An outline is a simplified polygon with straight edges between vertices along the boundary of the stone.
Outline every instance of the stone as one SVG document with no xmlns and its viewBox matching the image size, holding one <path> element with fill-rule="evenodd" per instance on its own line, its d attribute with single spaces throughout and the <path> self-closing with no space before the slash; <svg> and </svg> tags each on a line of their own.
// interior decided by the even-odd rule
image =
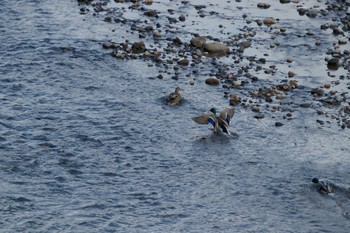
<svg viewBox="0 0 350 233">
<path fill-rule="evenodd" d="M 293 71 L 289 71 L 288 73 L 288 77 L 294 77 L 296 75 Z"/>
<path fill-rule="evenodd" d="M 212 78 L 207 78 L 205 81 L 206 84 L 211 85 L 218 85 L 219 84 L 219 80 L 215 77 L 210 77 Z"/>
<path fill-rule="evenodd" d="M 139 41 L 141 42 L 137 42 L 133 43 L 131 48 L 132 52 L 132 53 L 139 54 L 137 53 L 142 53 L 146 51 L 146 49 L 145 45 L 143 41 Z"/>
<path fill-rule="evenodd" d="M 201 48 L 206 44 L 206 40 L 205 37 L 196 37 L 192 38 L 190 42 L 192 46 L 196 47 L 197 48 Z"/>
<path fill-rule="evenodd" d="M 179 17 L 179 21 L 184 22 L 186 19 L 187 18 L 183 15 L 180 15 Z"/>
<path fill-rule="evenodd" d="M 219 42 L 213 42 L 209 43 L 206 43 L 204 46 L 204 50 L 210 54 L 220 55 L 224 55 L 228 53 L 229 52 L 229 48 L 225 45 Z"/>
<path fill-rule="evenodd" d="M 276 20 L 274 18 L 270 17 L 267 17 L 269 18 L 265 18 L 263 21 L 263 25 L 264 24 L 268 26 L 275 24 L 276 24 Z"/>
<path fill-rule="evenodd" d="M 185 58 L 180 60 L 179 59 L 178 64 L 184 66 L 188 66 L 189 64 L 189 60 Z"/>
<path fill-rule="evenodd" d="M 258 3 L 257 6 L 259 8 L 266 9 L 270 8 L 271 5 L 267 3 Z"/>
<path fill-rule="evenodd" d="M 275 122 L 275 126 L 278 127 L 279 127 L 283 126 L 283 123 L 279 122 Z"/>
<path fill-rule="evenodd" d="M 300 107 L 304 108 L 308 108 L 311 107 L 311 103 L 303 103 L 299 105 L 301 106 Z"/>
<path fill-rule="evenodd" d="M 311 94 L 315 96 L 323 96 L 324 92 L 324 90 L 320 88 L 315 88 L 311 90 Z"/>
<path fill-rule="evenodd" d="M 259 113 L 255 115 L 254 114 L 254 118 L 258 119 L 262 119 L 266 116 L 262 113 Z"/>
</svg>

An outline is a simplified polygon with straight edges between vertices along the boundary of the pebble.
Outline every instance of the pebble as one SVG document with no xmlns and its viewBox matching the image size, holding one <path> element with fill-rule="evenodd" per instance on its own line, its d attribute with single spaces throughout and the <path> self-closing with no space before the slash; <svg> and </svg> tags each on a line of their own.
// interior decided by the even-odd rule
<svg viewBox="0 0 350 233">
<path fill-rule="evenodd" d="M 210 77 L 212 78 L 207 78 L 205 81 L 206 84 L 211 85 L 218 85 L 219 84 L 219 80 L 215 77 Z"/>
<path fill-rule="evenodd" d="M 188 66 L 189 64 L 189 60 L 185 58 L 180 60 L 179 59 L 178 64 L 184 66 Z"/>
<path fill-rule="evenodd" d="M 219 42 L 212 42 L 210 43 L 206 43 L 204 46 L 204 50 L 210 54 L 215 55 L 224 55 L 229 52 L 229 48 L 226 45 Z"/>
<path fill-rule="evenodd" d="M 301 106 L 300 107 L 304 108 L 308 108 L 311 107 L 311 103 L 303 103 L 299 105 Z"/>
<path fill-rule="evenodd" d="M 259 113 L 255 115 L 254 114 L 254 118 L 258 119 L 262 119 L 266 116 L 262 113 Z"/>
<path fill-rule="evenodd" d="M 133 43 L 131 48 L 132 52 L 136 54 L 138 53 L 142 53 L 146 51 L 146 49 L 145 45 L 143 41 L 139 41 L 141 42 L 137 42 Z"/>
<path fill-rule="evenodd" d="M 206 38 L 204 37 L 196 37 L 192 38 L 190 42 L 192 46 L 196 47 L 197 48 L 202 48 L 206 43 Z"/>
<path fill-rule="evenodd" d="M 257 6 L 259 8 L 266 9 L 270 8 L 271 5 L 267 3 L 258 3 Z"/>
<path fill-rule="evenodd" d="M 263 25 L 264 24 L 268 26 L 275 24 L 276 24 L 276 20 L 274 18 L 270 17 L 269 18 L 265 18 L 263 21 Z"/>
<path fill-rule="evenodd" d="M 283 123 L 279 122 L 275 122 L 275 126 L 278 127 L 279 127 L 283 126 Z"/>
<path fill-rule="evenodd" d="M 293 71 L 289 71 L 288 73 L 288 77 L 294 77 L 296 75 Z"/>
</svg>

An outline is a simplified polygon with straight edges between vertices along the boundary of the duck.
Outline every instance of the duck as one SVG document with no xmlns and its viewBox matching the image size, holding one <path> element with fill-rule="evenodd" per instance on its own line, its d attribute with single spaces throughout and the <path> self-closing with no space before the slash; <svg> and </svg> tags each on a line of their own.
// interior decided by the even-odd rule
<svg viewBox="0 0 350 233">
<path fill-rule="evenodd" d="M 314 178 L 313 177 L 312 181 L 316 186 L 319 193 L 324 194 L 328 194 L 332 192 L 332 188 L 329 183 L 330 182 L 322 181 L 318 180 L 320 179 Z"/>
<path fill-rule="evenodd" d="M 170 93 L 167 99 L 168 104 L 173 105 L 177 105 L 182 102 L 182 97 L 180 93 L 179 93 L 182 89 L 180 87 L 176 87 L 174 92 Z"/>
<path fill-rule="evenodd" d="M 228 129 L 230 125 L 230 122 L 232 118 L 234 113 L 234 109 L 232 108 L 228 108 L 221 111 L 219 116 L 217 116 L 217 112 L 216 108 L 210 108 L 209 113 L 195 117 L 192 118 L 192 120 L 199 124 L 206 124 L 210 123 L 213 127 L 214 132 L 218 132 L 222 131 L 223 133 L 230 134 L 229 130 Z"/>
</svg>

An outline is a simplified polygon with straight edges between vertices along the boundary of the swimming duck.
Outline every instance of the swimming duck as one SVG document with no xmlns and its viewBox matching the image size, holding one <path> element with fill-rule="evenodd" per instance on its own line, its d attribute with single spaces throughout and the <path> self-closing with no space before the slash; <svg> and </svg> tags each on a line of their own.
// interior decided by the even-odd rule
<svg viewBox="0 0 350 233">
<path fill-rule="evenodd" d="M 181 90 L 183 90 L 179 87 L 176 87 L 175 92 L 170 93 L 167 99 L 168 104 L 172 105 L 176 105 L 180 103 L 182 100 L 182 98 L 179 92 Z"/>
<path fill-rule="evenodd" d="M 210 123 L 214 128 L 214 132 L 218 132 L 220 128 L 224 133 L 230 134 L 228 130 L 230 122 L 232 118 L 234 113 L 234 109 L 232 108 L 225 109 L 221 111 L 219 116 L 217 116 L 217 112 L 215 108 L 211 108 L 209 111 L 210 113 L 202 115 L 195 117 L 191 118 L 197 123 L 200 124 L 206 124 Z"/>
<path fill-rule="evenodd" d="M 322 194 L 327 194 L 332 192 L 332 189 L 329 183 L 330 182 L 322 181 L 318 180 L 320 179 L 314 178 L 313 177 L 312 181 L 316 186 L 318 191 Z"/>
</svg>

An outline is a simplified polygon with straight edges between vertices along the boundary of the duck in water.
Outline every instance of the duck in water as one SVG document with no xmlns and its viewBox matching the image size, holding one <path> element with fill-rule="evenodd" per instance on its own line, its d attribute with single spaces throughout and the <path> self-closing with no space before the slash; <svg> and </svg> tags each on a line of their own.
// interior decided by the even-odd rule
<svg viewBox="0 0 350 233">
<path fill-rule="evenodd" d="M 175 92 L 170 93 L 167 99 L 168 104 L 173 105 L 177 105 L 181 103 L 182 99 L 182 97 L 179 92 L 181 91 L 179 90 L 183 90 L 179 87 L 176 87 Z"/>
<path fill-rule="evenodd" d="M 315 178 L 313 178 L 312 181 L 316 186 L 319 193 L 324 194 L 328 194 L 332 192 L 332 187 L 331 187 L 329 182 L 325 181 L 320 181 L 319 179 Z"/>
<path fill-rule="evenodd" d="M 232 118 L 234 113 L 234 109 L 232 108 L 225 109 L 221 111 L 219 116 L 217 116 L 217 111 L 215 108 L 211 108 L 208 114 L 206 114 L 191 118 L 197 123 L 200 124 L 206 124 L 210 123 L 213 127 L 214 132 L 219 132 L 220 130 L 226 134 L 230 134 L 229 130 L 228 129 L 230 125 L 230 121 Z"/>
</svg>

